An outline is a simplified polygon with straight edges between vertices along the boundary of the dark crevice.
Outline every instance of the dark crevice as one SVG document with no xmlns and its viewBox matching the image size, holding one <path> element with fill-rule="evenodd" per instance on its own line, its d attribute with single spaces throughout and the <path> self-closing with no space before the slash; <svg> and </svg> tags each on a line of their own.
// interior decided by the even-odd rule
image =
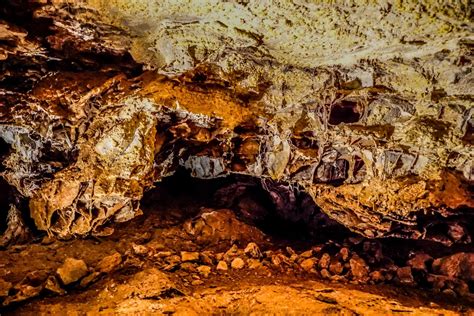
<svg viewBox="0 0 474 316">
<path fill-rule="evenodd" d="M 361 115 L 358 103 L 354 101 L 343 100 L 331 106 L 331 110 L 328 122 L 332 125 L 338 125 L 342 123 L 355 123 L 359 121 L 361 117 Z"/>
</svg>

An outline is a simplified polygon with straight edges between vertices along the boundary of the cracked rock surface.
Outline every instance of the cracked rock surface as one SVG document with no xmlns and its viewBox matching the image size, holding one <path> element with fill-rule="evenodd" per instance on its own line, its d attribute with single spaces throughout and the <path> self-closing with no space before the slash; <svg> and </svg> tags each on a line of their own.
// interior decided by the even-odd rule
<svg viewBox="0 0 474 316">
<path fill-rule="evenodd" d="M 9 194 L 1 204 L 3 217 L 19 209 L 33 219 L 36 228 L 60 237 L 109 234 L 107 223 L 126 221 L 140 214 L 140 202 L 145 190 L 180 168 L 188 169 L 193 176 L 206 179 L 241 174 L 259 178 L 276 203 L 294 205 L 293 188 L 306 191 L 325 214 L 353 231 L 371 238 L 390 236 L 431 239 L 447 243 L 471 243 L 474 169 L 474 140 L 472 7 L 466 2 L 433 4 L 429 1 L 356 6 L 348 2 L 339 2 L 281 1 L 273 3 L 245 1 L 110 1 L 90 0 L 72 3 L 57 1 L 11 1 L 0 11 L 0 172 Z M 433 235 L 430 229 L 437 220 L 446 224 L 443 234 Z M 24 233 L 20 231 L 9 237 L 11 241 Z"/>
</svg>

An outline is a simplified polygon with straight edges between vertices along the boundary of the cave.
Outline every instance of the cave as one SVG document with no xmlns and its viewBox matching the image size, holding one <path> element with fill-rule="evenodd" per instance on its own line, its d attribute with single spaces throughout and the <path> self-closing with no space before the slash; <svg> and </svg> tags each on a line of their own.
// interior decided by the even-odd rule
<svg viewBox="0 0 474 316">
<path fill-rule="evenodd" d="M 309 314 L 390 315 L 402 313 L 457 315 L 474 312 L 474 178 L 472 62 L 472 5 L 462 2 L 406 1 L 394 4 L 382 1 L 376 3 L 312 1 L 261 2 L 257 1 L 54 0 L 8 0 L 0 6 L 0 314 L 187 314 Z"/>
</svg>

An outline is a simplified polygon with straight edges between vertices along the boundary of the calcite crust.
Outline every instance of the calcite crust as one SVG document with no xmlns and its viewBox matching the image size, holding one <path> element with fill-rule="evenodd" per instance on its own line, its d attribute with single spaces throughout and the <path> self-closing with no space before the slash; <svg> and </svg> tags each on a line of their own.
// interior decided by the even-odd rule
<svg viewBox="0 0 474 316">
<path fill-rule="evenodd" d="M 8 150 L 3 156 L 1 175 L 22 199 L 29 199 L 29 211 L 38 229 L 61 237 L 99 233 L 109 221 L 126 221 L 140 213 L 139 203 L 144 191 L 180 167 L 188 169 L 194 177 L 213 178 L 238 173 L 279 182 L 302 189 L 309 193 L 323 212 L 352 230 L 369 237 L 396 236 L 424 238 L 418 227 L 420 214 L 458 215 L 473 209 L 474 154 L 473 145 L 474 120 L 472 63 L 474 44 L 471 7 L 461 2 L 454 4 L 412 1 L 396 4 L 368 2 L 362 6 L 346 2 L 280 1 L 274 3 L 257 1 L 111 1 L 89 0 L 73 3 L 58 1 L 33 8 L 32 19 L 46 19 L 50 33 L 28 36 L 28 26 L 20 27 L 7 20 L 0 22 L 0 38 L 11 45 L 0 44 L 0 60 L 5 61 L 0 76 L 0 137 Z M 28 90 L 9 83 L 11 78 L 27 78 L 32 81 Z"/>
</svg>

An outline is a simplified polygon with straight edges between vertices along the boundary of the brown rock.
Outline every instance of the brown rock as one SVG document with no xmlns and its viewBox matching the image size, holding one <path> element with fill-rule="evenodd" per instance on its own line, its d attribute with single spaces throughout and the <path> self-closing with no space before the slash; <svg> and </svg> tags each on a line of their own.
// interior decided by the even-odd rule
<svg viewBox="0 0 474 316">
<path fill-rule="evenodd" d="M 332 276 L 331 275 L 327 269 L 323 269 L 319 272 L 321 273 L 321 277 L 327 279 L 328 279 Z"/>
<path fill-rule="evenodd" d="M 228 266 L 226 262 L 224 261 L 219 261 L 217 265 L 216 269 L 222 271 L 226 271 L 228 270 Z"/>
<path fill-rule="evenodd" d="M 364 260 L 358 256 L 354 256 L 349 260 L 351 272 L 354 278 L 357 279 L 363 279 L 367 278 L 369 271 L 368 272 L 368 267 Z"/>
<path fill-rule="evenodd" d="M 427 262 L 428 262 L 433 259 L 431 256 L 425 253 L 416 253 L 411 259 L 407 261 L 407 265 L 411 267 L 413 269 L 418 270 L 427 271 Z"/>
<path fill-rule="evenodd" d="M 214 263 L 213 256 L 212 252 L 208 251 L 204 251 L 199 254 L 199 258 L 200 262 L 206 265 L 212 266 Z"/>
<path fill-rule="evenodd" d="M 231 267 L 234 269 L 242 269 L 245 265 L 245 261 L 244 263 L 243 259 L 239 258 L 235 258 L 235 260 L 234 258 L 231 264 Z"/>
<path fill-rule="evenodd" d="M 250 242 L 244 250 L 244 253 L 250 257 L 253 258 L 258 259 L 262 257 L 262 254 L 259 248 L 256 243 Z"/>
<path fill-rule="evenodd" d="M 437 259 L 433 262 L 432 266 L 434 273 L 445 275 L 451 277 L 459 278 L 468 281 L 474 281 L 474 253 L 466 253 L 462 252 L 449 256 Z"/>
<path fill-rule="evenodd" d="M 342 273 L 343 271 L 343 267 L 342 263 L 336 260 L 333 260 L 329 266 L 329 271 L 333 274 L 338 275 Z"/>
<path fill-rule="evenodd" d="M 101 274 L 100 272 L 95 271 L 81 279 L 80 283 L 80 287 L 84 288 L 87 287 L 98 280 L 100 278 Z"/>
<path fill-rule="evenodd" d="M 58 295 L 62 295 L 65 294 L 65 290 L 62 288 L 61 287 L 58 280 L 55 276 L 49 276 L 45 283 L 44 288 L 49 291 L 53 293 Z"/>
<path fill-rule="evenodd" d="M 196 271 L 196 267 L 194 263 L 190 262 L 182 262 L 180 266 L 181 270 L 189 272 L 194 272 Z"/>
<path fill-rule="evenodd" d="M 100 272 L 101 273 L 109 273 L 116 269 L 121 263 L 122 261 L 122 257 L 120 253 L 116 252 L 111 255 L 104 257 L 99 263 L 96 267 L 96 271 Z"/>
<path fill-rule="evenodd" d="M 349 249 L 345 247 L 344 247 L 342 248 L 341 248 L 339 252 L 342 260 L 345 261 L 347 261 L 349 258 L 350 252 L 349 254 Z"/>
<path fill-rule="evenodd" d="M 140 256 L 144 256 L 148 254 L 150 250 L 149 248 L 143 245 L 133 244 L 132 245 L 133 253 Z"/>
<path fill-rule="evenodd" d="M 0 297 L 4 297 L 8 296 L 9 292 L 12 287 L 12 283 L 6 281 L 0 278 Z"/>
<path fill-rule="evenodd" d="M 26 284 L 22 284 L 14 287 L 17 291 L 16 295 L 10 296 L 9 296 L 4 300 L 3 305 L 6 306 L 11 305 L 9 304 L 21 302 L 34 297 L 39 296 L 39 295 L 43 289 L 43 286 L 33 286 Z"/>
<path fill-rule="evenodd" d="M 288 254 L 290 257 L 294 255 L 296 255 L 296 253 L 292 248 L 288 246 L 287 248 L 286 246 L 286 250 Z"/>
<path fill-rule="evenodd" d="M 313 255 L 313 250 L 308 250 L 304 252 L 299 255 L 299 257 L 307 259 L 307 258 L 311 258 Z"/>
<path fill-rule="evenodd" d="M 210 275 L 211 271 L 211 267 L 206 265 L 202 265 L 198 267 L 197 270 L 199 274 L 206 278 Z"/>
<path fill-rule="evenodd" d="M 200 252 L 193 252 L 181 251 L 181 261 L 183 262 L 198 261 L 200 256 L 199 253 Z"/>
<path fill-rule="evenodd" d="M 64 285 L 67 285 L 77 281 L 83 277 L 88 273 L 88 269 L 86 263 L 82 260 L 71 258 L 67 258 L 61 267 L 58 268 L 56 272 Z"/>
<path fill-rule="evenodd" d="M 300 264 L 301 268 L 306 271 L 310 271 L 314 269 L 317 263 L 317 259 L 315 258 L 310 258 L 303 260 Z"/>
<path fill-rule="evenodd" d="M 247 265 L 249 269 L 258 269 L 262 267 L 263 266 L 260 260 L 251 258 L 247 261 Z"/>
<path fill-rule="evenodd" d="M 383 272 L 378 271 L 374 271 L 370 273 L 370 278 L 373 282 L 378 283 L 383 282 L 385 279 L 382 273 Z"/>
<path fill-rule="evenodd" d="M 400 283 L 407 284 L 414 284 L 415 282 L 412 273 L 411 267 L 407 266 L 406 267 L 402 267 L 397 269 L 397 276 L 400 282 Z"/>
<path fill-rule="evenodd" d="M 329 254 L 328 253 L 324 253 L 319 260 L 318 265 L 320 269 L 328 269 L 331 261 L 331 258 Z"/>
</svg>

